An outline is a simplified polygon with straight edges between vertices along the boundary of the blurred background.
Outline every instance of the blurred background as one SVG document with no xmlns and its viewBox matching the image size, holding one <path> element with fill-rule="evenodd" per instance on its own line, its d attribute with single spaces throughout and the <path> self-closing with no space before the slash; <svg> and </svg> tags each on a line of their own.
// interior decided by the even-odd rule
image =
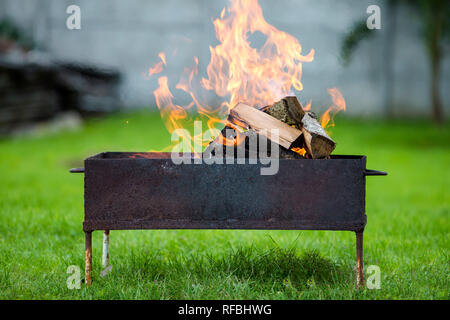
<svg viewBox="0 0 450 320">
<path fill-rule="evenodd" d="M 67 290 L 67 266 L 84 266 L 83 203 L 83 176 L 68 173 L 69 168 L 82 167 L 84 158 L 103 151 L 135 151 L 162 150 L 170 144 L 170 136 L 158 111 L 153 93 L 157 86 L 156 79 L 148 77 L 149 68 L 159 61 L 158 52 L 166 52 L 167 66 L 164 70 L 171 84 L 176 83 L 185 66 L 192 66 L 194 55 L 199 57 L 199 73 L 202 77 L 210 60 L 209 46 L 218 45 L 212 22 L 230 2 L 223 0 L 0 0 L 0 238 L 0 299 L 102 299 L 373 299 L 449 299 L 450 199 L 450 127 L 448 122 L 450 103 L 449 0 L 277 0 L 259 0 L 266 21 L 300 40 L 304 54 L 315 48 L 315 61 L 303 64 L 303 91 L 296 93 L 303 105 L 312 99 L 312 111 L 322 112 L 331 102 L 326 89 L 337 87 L 346 99 L 348 111 L 339 113 L 330 134 L 338 144 L 334 154 L 367 154 L 368 168 L 389 172 L 387 177 L 368 179 L 366 206 L 368 221 L 364 239 L 365 264 L 381 266 L 382 290 L 354 290 L 354 235 L 348 232 L 294 231 L 129 231 L 111 232 L 112 278 L 100 278 L 101 232 L 94 234 L 94 287 L 77 290 Z M 381 30 L 368 30 L 366 24 L 368 5 L 378 5 L 381 9 Z M 81 29 L 69 30 L 66 25 L 68 5 L 81 7 Z M 267 249 L 295 248 L 294 258 L 282 251 L 278 260 L 264 253 Z M 241 247 L 263 252 L 247 257 L 234 250 Z M 189 97 L 177 94 L 175 102 L 182 105 Z M 201 259 L 206 259 L 219 267 L 212 269 Z M 306 258 L 298 258 L 297 252 L 306 252 Z M 209 104 L 218 104 L 212 96 Z"/>
<path fill-rule="evenodd" d="M 166 52 L 168 65 L 165 71 L 169 78 L 177 79 L 185 66 L 191 65 L 194 56 L 199 57 L 199 73 L 203 76 L 210 59 L 209 46 L 217 44 L 212 21 L 229 2 L 225 0 L 156 1 L 134 0 L 127 1 L 115 0 L 41 0 L 0 0 L 0 73 L 2 77 L 0 105 L 1 132 L 7 133 L 21 125 L 59 115 L 61 111 L 74 111 L 84 116 L 123 109 L 138 108 L 156 108 L 153 93 L 157 83 L 146 78 L 147 70 L 158 61 L 158 52 Z M 324 106 L 330 101 L 325 89 L 335 87 L 340 89 L 347 101 L 347 115 L 370 117 L 422 117 L 441 121 L 449 115 L 450 97 L 450 68 L 448 14 L 441 17 L 441 25 L 434 26 L 438 12 L 449 12 L 445 1 L 431 1 L 432 5 L 426 5 L 427 1 L 332 1 L 282 0 L 277 2 L 260 0 L 267 22 L 299 39 L 305 54 L 315 48 L 315 61 L 304 65 L 303 81 L 304 90 L 297 94 L 302 103 L 312 100 L 314 106 Z M 70 30 L 65 26 L 68 15 L 65 8 L 76 3 L 81 9 L 81 30 Z M 381 7 L 381 30 L 366 29 L 367 7 L 374 4 Z M 68 123 L 75 121 L 72 114 L 59 119 Z M 177 103 L 184 104 L 183 97 L 178 97 Z"/>
</svg>

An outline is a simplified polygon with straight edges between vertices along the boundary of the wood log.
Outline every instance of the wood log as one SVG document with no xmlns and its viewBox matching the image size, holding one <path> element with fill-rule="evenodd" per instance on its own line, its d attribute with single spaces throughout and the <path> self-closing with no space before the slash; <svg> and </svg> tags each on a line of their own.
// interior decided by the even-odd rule
<svg viewBox="0 0 450 320">
<path fill-rule="evenodd" d="M 230 122 L 248 129 L 253 129 L 256 133 L 265 135 L 268 139 L 272 140 L 273 138 L 270 131 L 272 129 L 278 129 L 279 137 L 278 141 L 273 141 L 289 150 L 294 147 L 300 145 L 302 138 L 302 131 L 287 124 L 257 109 L 244 104 L 240 103 L 230 111 L 229 120 Z"/>
<path fill-rule="evenodd" d="M 305 113 L 301 105 L 297 100 L 296 96 L 288 96 L 277 102 L 272 105 L 267 106 L 260 110 L 289 125 L 299 125 Z"/>
<path fill-rule="evenodd" d="M 306 149 L 308 154 L 314 159 L 327 158 L 335 148 L 336 144 L 327 134 L 326 132 L 317 120 L 314 113 L 310 112 L 307 112 L 301 121 L 303 125 L 301 129 L 303 133 L 304 140 Z"/>
<path fill-rule="evenodd" d="M 212 141 L 210 143 L 203 152 L 203 157 L 214 157 L 221 156 L 225 158 L 230 157 L 237 158 L 237 145 L 232 146 L 234 149 L 233 153 L 230 155 L 226 149 L 230 147 L 223 143 L 225 139 L 230 143 L 231 142 L 235 143 L 237 135 L 236 130 L 228 126 L 225 126 L 221 131 L 219 135 Z M 251 131 L 249 130 L 243 133 L 245 136 L 245 141 L 243 142 L 245 146 L 248 144 L 249 136 L 245 133 Z M 256 157 L 255 153 L 250 155 L 246 150 L 245 158 Z"/>
<path fill-rule="evenodd" d="M 203 157 L 213 157 L 218 156 L 215 151 L 219 151 L 224 158 L 230 157 L 226 150 L 227 146 L 222 143 L 222 136 L 230 141 L 234 140 L 235 142 L 238 134 L 243 136 L 244 138 L 240 147 L 243 147 L 245 151 L 245 158 L 252 158 L 256 159 L 259 158 L 260 145 L 259 134 L 255 130 L 251 129 L 244 132 L 236 133 L 235 129 L 228 126 L 225 126 L 220 135 L 213 140 L 205 150 L 203 153 Z M 291 150 L 286 149 L 282 146 L 278 146 L 278 154 L 274 154 L 272 151 L 272 146 L 270 141 L 266 139 L 267 143 L 266 150 L 268 155 L 273 158 L 288 159 L 305 159 L 301 155 Z M 234 151 L 231 155 L 231 157 L 238 158 L 238 145 L 234 146 Z M 250 143 L 257 143 L 256 148 L 250 148 Z"/>
</svg>

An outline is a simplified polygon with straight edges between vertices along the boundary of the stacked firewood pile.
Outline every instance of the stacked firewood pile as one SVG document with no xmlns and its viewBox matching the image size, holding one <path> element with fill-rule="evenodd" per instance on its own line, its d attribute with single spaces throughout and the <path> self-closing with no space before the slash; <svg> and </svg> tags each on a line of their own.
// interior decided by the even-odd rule
<svg viewBox="0 0 450 320">
<path fill-rule="evenodd" d="M 118 87 L 121 75 L 116 71 L 98 69 L 93 67 L 59 62 L 41 63 L 21 61 L 2 60 L 0 55 L 0 134 L 7 134 L 21 127 L 34 123 L 51 119 L 58 115 L 67 111 L 75 111 L 83 116 L 109 112 L 119 108 Z"/>
<path fill-rule="evenodd" d="M 54 88 L 53 79 L 54 78 L 53 71 L 49 68 L 30 65 L 25 66 L 21 64 L 8 63 L 2 62 L 0 65 L 0 133 L 4 134 L 10 132 L 20 125 L 31 122 L 49 119 L 58 112 L 58 97 L 57 92 Z"/>
<path fill-rule="evenodd" d="M 257 157 L 261 148 L 259 136 L 264 135 L 267 139 L 267 144 L 264 148 L 269 156 L 283 158 L 300 158 L 327 159 L 335 148 L 336 144 L 328 135 L 317 119 L 313 112 L 305 112 L 303 108 L 295 96 L 289 96 L 273 104 L 259 109 L 242 103 L 235 106 L 230 112 L 227 123 L 220 136 L 210 143 L 204 153 L 208 156 L 215 156 L 221 153 L 226 157 L 229 152 L 230 145 L 234 145 L 235 152 L 231 153 L 233 157 L 238 157 L 237 146 L 242 146 L 245 151 L 245 158 Z M 272 154 L 271 145 L 277 140 L 278 154 Z M 278 129 L 278 135 L 277 139 L 271 135 L 271 129 Z M 258 141 L 256 151 L 250 147 L 252 141 Z"/>
</svg>

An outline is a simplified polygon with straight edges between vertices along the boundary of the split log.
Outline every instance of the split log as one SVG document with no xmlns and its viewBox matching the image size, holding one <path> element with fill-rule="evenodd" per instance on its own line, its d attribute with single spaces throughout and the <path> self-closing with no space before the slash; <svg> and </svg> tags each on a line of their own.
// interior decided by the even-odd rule
<svg viewBox="0 0 450 320">
<path fill-rule="evenodd" d="M 279 137 L 279 141 L 273 141 L 289 150 L 294 147 L 299 145 L 302 139 L 302 131 L 291 126 L 257 109 L 241 103 L 236 106 L 230 111 L 229 120 L 230 122 L 248 129 L 253 129 L 256 133 L 265 135 L 268 139 L 272 140 L 270 129 L 278 129 Z"/>
<path fill-rule="evenodd" d="M 302 120 L 303 125 L 302 130 L 305 144 L 308 154 L 310 154 L 313 159 L 327 158 L 335 148 L 336 144 L 327 134 L 326 132 L 317 120 L 314 113 L 310 112 L 307 112 Z"/>
<path fill-rule="evenodd" d="M 305 113 L 301 105 L 297 100 L 296 96 L 288 96 L 273 104 L 265 107 L 261 110 L 275 118 L 289 125 L 299 125 Z"/>
<path fill-rule="evenodd" d="M 256 159 L 260 157 L 259 153 L 260 151 L 260 135 L 255 130 L 251 129 L 244 132 L 239 132 L 237 133 L 235 129 L 228 126 L 225 126 L 222 130 L 220 135 L 213 140 L 205 150 L 203 153 L 203 157 L 213 157 L 218 156 L 215 151 L 219 151 L 224 158 L 232 157 L 235 158 L 239 157 L 238 151 L 238 145 L 233 146 L 234 149 L 231 155 L 228 153 L 227 146 L 223 142 L 224 137 L 229 141 L 235 141 L 239 140 L 240 144 L 239 147 L 245 148 L 244 149 L 245 158 Z M 278 154 L 274 154 L 270 140 L 264 139 L 267 143 L 266 152 L 263 156 L 268 156 L 273 158 L 288 159 L 304 159 L 304 157 L 294 151 L 286 149 L 278 144 Z M 251 142 L 256 144 L 256 149 L 253 145 L 253 150 L 250 146 Z M 237 139 L 238 134 L 241 136 Z"/>
</svg>

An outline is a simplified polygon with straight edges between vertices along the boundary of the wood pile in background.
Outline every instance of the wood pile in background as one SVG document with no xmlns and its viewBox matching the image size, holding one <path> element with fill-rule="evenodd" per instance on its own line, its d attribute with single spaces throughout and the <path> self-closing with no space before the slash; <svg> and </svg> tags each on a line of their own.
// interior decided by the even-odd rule
<svg viewBox="0 0 450 320">
<path fill-rule="evenodd" d="M 99 114 L 116 110 L 120 107 L 118 91 L 118 86 L 120 82 L 120 74 L 113 70 L 103 70 L 88 66 L 64 63 L 32 63 L 17 61 L 5 61 L 0 58 L 0 135 L 9 134 L 17 128 L 54 118 L 59 114 L 68 111 L 74 111 L 84 116 Z"/>
</svg>

